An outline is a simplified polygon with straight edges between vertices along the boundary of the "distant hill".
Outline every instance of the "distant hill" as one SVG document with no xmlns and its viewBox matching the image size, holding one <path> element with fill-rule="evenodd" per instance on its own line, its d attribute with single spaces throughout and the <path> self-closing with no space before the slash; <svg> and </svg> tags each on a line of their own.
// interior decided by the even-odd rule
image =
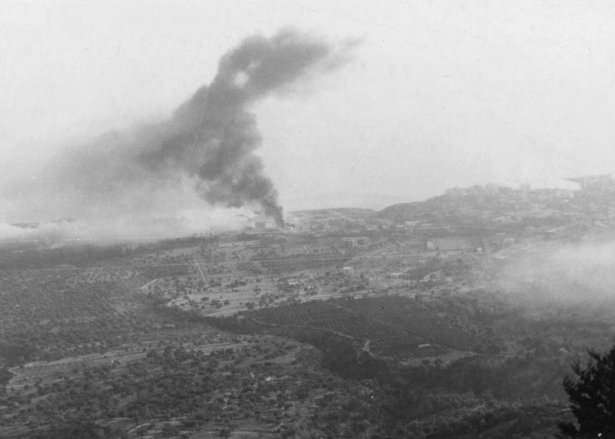
<svg viewBox="0 0 615 439">
<path fill-rule="evenodd" d="M 490 220 L 513 216 L 546 217 L 556 214 L 568 213 L 575 210 L 575 204 L 570 202 L 574 195 L 573 191 L 564 189 L 539 189 L 529 190 L 493 185 L 476 186 L 464 188 L 453 188 L 440 195 L 419 201 L 406 202 L 393 204 L 379 210 L 363 208 L 328 208 L 293 211 L 289 214 L 301 217 L 346 217 L 350 219 L 379 219 L 397 222 L 412 221 L 436 221 L 462 219 L 468 219 L 475 220 L 479 218 Z"/>
<path fill-rule="evenodd" d="M 443 194 L 423 201 L 395 204 L 387 207 L 377 212 L 376 217 L 397 222 L 410 221 L 424 221 L 454 223 L 459 221 L 490 222 L 495 220 L 505 222 L 514 222 L 522 218 L 546 218 L 569 213 L 572 209 L 570 201 L 573 195 L 572 191 L 557 189 L 524 190 L 492 185 L 450 189 Z"/>
<path fill-rule="evenodd" d="M 590 229 L 601 230 L 615 224 L 615 184 L 607 187 L 591 186 L 575 190 L 564 188 L 535 188 L 525 187 L 517 188 L 488 184 L 446 190 L 445 193 L 425 200 L 392 204 L 380 210 L 361 208 L 331 208 L 290 212 L 298 221 L 321 222 L 320 229 L 349 226 L 356 222 L 361 227 L 394 227 L 428 233 L 463 233 L 470 234 L 490 232 L 533 233 L 539 230 L 548 234 L 570 235 Z"/>
</svg>

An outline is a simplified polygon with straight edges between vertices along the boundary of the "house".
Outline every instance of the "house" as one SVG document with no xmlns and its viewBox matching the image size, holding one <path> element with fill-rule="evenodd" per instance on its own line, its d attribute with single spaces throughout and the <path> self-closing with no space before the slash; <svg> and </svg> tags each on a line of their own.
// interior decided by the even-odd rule
<svg viewBox="0 0 615 439">
<path fill-rule="evenodd" d="M 369 238 L 365 236 L 357 236 L 355 237 L 344 237 L 343 236 L 342 241 L 347 247 L 352 248 L 366 248 L 369 244 Z"/>
<path fill-rule="evenodd" d="M 437 251 L 447 253 L 484 252 L 485 248 L 485 244 L 482 238 L 473 236 L 444 236 L 440 237 L 433 237 L 426 240 L 425 245 L 425 250 Z"/>
</svg>

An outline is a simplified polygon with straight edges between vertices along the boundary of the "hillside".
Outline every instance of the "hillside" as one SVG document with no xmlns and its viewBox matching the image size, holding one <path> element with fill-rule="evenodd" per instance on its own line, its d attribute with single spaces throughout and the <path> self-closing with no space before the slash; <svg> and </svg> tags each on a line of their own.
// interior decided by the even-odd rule
<svg viewBox="0 0 615 439">
<path fill-rule="evenodd" d="M 395 205 L 378 212 L 365 209 L 327 209 L 289 214 L 290 228 L 264 229 L 138 244 L 37 246 L 15 244 L 0 254 L 0 436 L 11 438 L 152 438 L 161 439 L 239 437 L 304 438 L 534 438 L 553 439 L 557 421 L 570 418 L 561 384 L 573 361 L 583 357 L 587 348 L 607 348 L 615 335 L 612 262 L 615 227 L 612 192 L 602 191 L 519 190 L 487 186 L 455 190 L 421 202 Z"/>
</svg>

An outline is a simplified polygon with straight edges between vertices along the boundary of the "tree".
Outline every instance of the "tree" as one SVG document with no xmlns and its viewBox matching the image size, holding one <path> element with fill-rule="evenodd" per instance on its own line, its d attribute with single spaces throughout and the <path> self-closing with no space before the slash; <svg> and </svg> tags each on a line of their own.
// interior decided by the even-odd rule
<svg viewBox="0 0 615 439">
<path fill-rule="evenodd" d="M 572 365 L 573 377 L 568 376 L 564 380 L 563 385 L 569 399 L 570 409 L 576 420 L 576 424 L 571 422 L 561 422 L 559 426 L 562 438 L 615 438 L 615 345 L 608 353 L 600 353 L 592 350 L 588 352 L 589 360 L 584 367 L 579 361 Z"/>
</svg>

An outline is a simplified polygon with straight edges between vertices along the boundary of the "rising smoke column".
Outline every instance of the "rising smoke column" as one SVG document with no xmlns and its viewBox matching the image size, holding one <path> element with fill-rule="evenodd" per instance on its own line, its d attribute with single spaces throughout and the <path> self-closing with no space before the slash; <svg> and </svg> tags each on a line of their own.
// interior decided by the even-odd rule
<svg viewBox="0 0 615 439">
<path fill-rule="evenodd" d="M 171 165 L 199 178 L 197 189 L 203 198 L 211 203 L 237 207 L 247 204 L 256 204 L 279 224 L 283 224 L 282 210 L 277 201 L 277 192 L 271 180 L 264 174 L 262 160 L 253 153 L 262 143 L 254 116 L 249 110 L 251 104 L 287 86 L 311 73 L 328 71 L 342 63 L 347 52 L 344 48 L 336 49 L 324 42 L 290 30 L 285 30 L 270 38 L 255 36 L 247 39 L 222 57 L 215 78 L 211 84 L 198 90 L 193 97 L 176 111 L 171 122 L 171 135 L 154 149 L 144 151 L 138 159 L 154 169 Z"/>
<path fill-rule="evenodd" d="M 59 154 L 35 180 L 15 185 L 3 195 L 24 205 L 24 211 L 33 206 L 40 207 L 36 215 L 50 219 L 63 216 L 99 217 L 118 212 L 125 214 L 142 213 L 169 188 L 183 186 L 188 182 L 192 190 L 208 203 L 232 207 L 249 206 L 258 208 L 282 226 L 283 217 L 273 182 L 265 173 L 262 161 L 254 152 L 263 144 L 251 106 L 269 95 L 286 91 L 299 81 L 335 70 L 347 60 L 354 41 L 335 45 L 309 35 L 286 29 L 270 37 L 257 35 L 248 38 L 221 57 L 216 75 L 210 85 L 201 87 L 164 122 L 138 126 L 124 132 L 113 132 Z"/>
</svg>

